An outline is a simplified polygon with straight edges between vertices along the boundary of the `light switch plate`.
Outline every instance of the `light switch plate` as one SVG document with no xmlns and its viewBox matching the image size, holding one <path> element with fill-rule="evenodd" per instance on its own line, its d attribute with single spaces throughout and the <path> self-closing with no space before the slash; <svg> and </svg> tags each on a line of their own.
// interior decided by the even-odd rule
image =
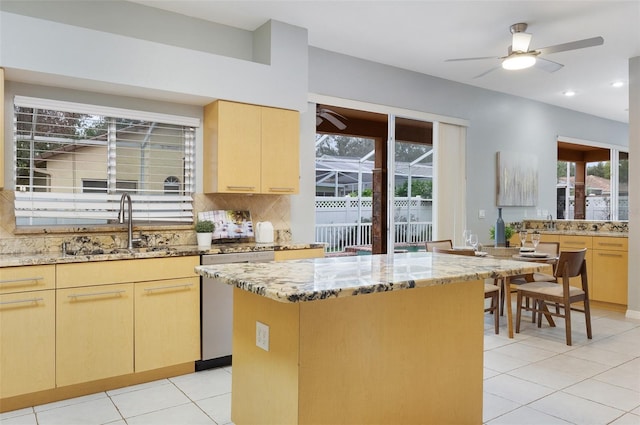
<svg viewBox="0 0 640 425">
<path fill-rule="evenodd" d="M 258 321 L 256 323 L 256 346 L 266 351 L 269 351 L 269 326 Z"/>
<path fill-rule="evenodd" d="M 478 216 L 480 219 L 484 219 L 486 216 L 486 211 L 484 209 L 480 209 L 478 215 Z"/>
</svg>

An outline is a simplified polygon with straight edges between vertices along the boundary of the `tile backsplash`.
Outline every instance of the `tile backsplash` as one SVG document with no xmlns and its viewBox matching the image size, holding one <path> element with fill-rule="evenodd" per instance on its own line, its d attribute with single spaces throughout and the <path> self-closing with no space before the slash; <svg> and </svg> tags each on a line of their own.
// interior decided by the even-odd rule
<svg viewBox="0 0 640 425">
<path fill-rule="evenodd" d="M 121 225 L 93 227 L 71 226 L 62 228 L 16 229 L 13 206 L 14 196 L 12 191 L 0 191 L 0 254 L 59 252 L 63 243 L 67 243 L 69 249 L 105 249 L 122 248 L 126 246 L 126 227 Z M 220 209 L 229 210 L 250 210 L 253 222 L 264 221 L 272 222 L 276 235 L 290 239 L 290 197 L 285 195 L 246 195 L 224 194 L 194 194 L 194 212 Z M 196 245 L 195 233 L 191 225 L 164 226 L 160 227 L 146 224 L 137 226 L 134 221 L 134 237 L 142 236 L 143 245 L 148 246 L 171 245 Z"/>
</svg>

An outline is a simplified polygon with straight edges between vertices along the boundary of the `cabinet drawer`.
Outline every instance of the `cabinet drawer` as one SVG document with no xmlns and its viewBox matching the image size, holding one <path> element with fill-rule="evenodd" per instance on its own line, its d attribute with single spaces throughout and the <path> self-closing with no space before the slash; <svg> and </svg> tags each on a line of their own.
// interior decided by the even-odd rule
<svg viewBox="0 0 640 425">
<path fill-rule="evenodd" d="M 99 262 L 66 264 L 58 265 L 56 270 L 57 276 L 57 288 L 66 288 L 143 281 L 167 279 L 196 276 L 194 269 L 199 263 L 199 256 L 187 256 L 185 257 L 176 257 Z"/>
<path fill-rule="evenodd" d="M 593 237 L 593 249 L 601 250 L 624 251 L 628 251 L 628 238 L 624 237 Z"/>
<path fill-rule="evenodd" d="M 592 236 L 583 236 L 563 235 L 559 235 L 560 249 L 563 250 L 575 250 L 585 248 L 592 249 Z"/>
<path fill-rule="evenodd" d="M 274 261 L 280 261 L 297 259 L 320 258 L 324 257 L 324 248 L 311 248 L 309 249 L 292 250 L 288 250 L 278 251 L 274 252 Z"/>
<path fill-rule="evenodd" d="M 0 294 L 49 289 L 55 289 L 55 265 L 36 265 L 34 266 L 24 266 L 0 268 Z"/>
</svg>

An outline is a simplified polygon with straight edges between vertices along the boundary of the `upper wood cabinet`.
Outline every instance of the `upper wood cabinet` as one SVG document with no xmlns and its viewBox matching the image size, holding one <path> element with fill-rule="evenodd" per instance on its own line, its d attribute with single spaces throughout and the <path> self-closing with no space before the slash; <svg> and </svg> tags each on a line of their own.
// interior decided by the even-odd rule
<svg viewBox="0 0 640 425">
<path fill-rule="evenodd" d="M 224 101 L 215 101 L 204 108 L 204 142 L 203 153 L 204 183 L 203 192 L 208 193 L 251 193 L 274 194 L 296 194 L 299 189 L 299 113 L 295 111 Z"/>
</svg>

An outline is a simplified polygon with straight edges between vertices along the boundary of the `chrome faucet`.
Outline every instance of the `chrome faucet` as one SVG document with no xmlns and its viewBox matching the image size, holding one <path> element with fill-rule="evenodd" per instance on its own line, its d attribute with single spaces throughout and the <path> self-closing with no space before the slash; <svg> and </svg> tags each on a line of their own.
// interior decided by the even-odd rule
<svg viewBox="0 0 640 425">
<path fill-rule="evenodd" d="M 130 195 L 127 193 L 123 193 L 120 200 L 120 203 L 118 219 L 119 224 L 124 224 L 124 207 L 125 199 L 128 203 L 127 211 L 128 213 L 128 219 L 127 226 L 128 234 L 127 232 L 128 242 L 127 249 L 133 249 L 132 226 L 132 201 Z"/>
<path fill-rule="evenodd" d="M 550 230 L 553 230 L 555 227 L 555 225 L 553 221 L 553 217 L 550 213 L 547 217 L 548 222 L 547 223 L 545 227 Z"/>
</svg>

